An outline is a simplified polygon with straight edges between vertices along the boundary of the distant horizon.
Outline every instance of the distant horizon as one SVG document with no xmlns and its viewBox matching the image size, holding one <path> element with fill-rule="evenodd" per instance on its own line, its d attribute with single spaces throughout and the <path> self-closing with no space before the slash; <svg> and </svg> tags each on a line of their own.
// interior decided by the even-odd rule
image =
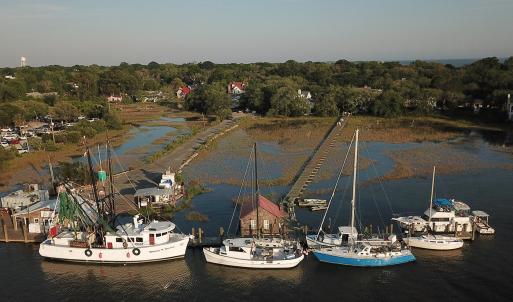
<svg viewBox="0 0 513 302">
<path fill-rule="evenodd" d="M 502 62 L 512 56 L 487 56 L 472 58 L 456 58 L 434 59 L 405 59 L 393 60 L 395 59 L 387 60 L 380 59 L 358 60 L 353 60 L 345 58 L 334 60 L 319 61 L 315 60 L 299 61 L 291 59 L 276 62 L 268 61 L 242 62 L 216 62 L 211 60 L 193 61 L 181 63 L 173 62 L 160 62 L 153 60 L 145 63 L 137 62 L 129 62 L 121 61 L 117 64 L 110 64 L 112 65 L 94 63 L 90 64 L 80 64 L 66 65 L 58 64 L 36 65 L 30 65 L 30 58 L 26 57 L 27 61 L 26 67 L 32 67 L 37 68 L 41 67 L 58 66 L 68 68 L 66 67 L 81 66 L 87 66 L 114 67 L 119 66 L 123 63 L 126 63 L 130 65 L 147 65 L 152 62 L 162 65 L 167 64 L 179 65 L 194 64 L 205 62 L 211 62 L 217 65 L 242 64 L 258 64 L 262 63 L 277 64 L 281 64 L 291 60 L 301 63 L 313 62 L 316 63 L 334 63 L 340 60 L 346 60 L 353 63 L 368 62 L 397 62 L 403 64 L 408 64 L 416 61 L 433 62 L 443 64 L 450 64 L 458 67 L 466 65 L 486 58 L 495 57 Z M 21 56 L 19 57 L 17 66 L 1 66 L 0 69 L 7 68 L 19 68 Z M 453 64 L 459 62 L 461 64 Z"/>
</svg>

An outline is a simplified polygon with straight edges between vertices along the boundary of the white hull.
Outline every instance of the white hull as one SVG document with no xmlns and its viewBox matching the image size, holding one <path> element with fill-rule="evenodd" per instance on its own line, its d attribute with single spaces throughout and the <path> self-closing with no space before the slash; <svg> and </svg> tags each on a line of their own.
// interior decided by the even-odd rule
<svg viewBox="0 0 513 302">
<path fill-rule="evenodd" d="M 403 240 L 411 247 L 432 250 L 453 250 L 458 249 L 463 247 L 463 240 L 456 238 L 452 237 L 432 235 L 426 236 L 419 236 L 404 238 Z"/>
<path fill-rule="evenodd" d="M 296 266 L 304 259 L 304 255 L 294 258 L 290 259 L 276 260 L 259 260 L 243 259 L 220 255 L 216 253 L 214 248 L 204 248 L 203 251 L 207 262 L 222 265 L 236 267 L 258 269 L 279 269 L 292 268 Z"/>
<path fill-rule="evenodd" d="M 51 244 L 53 240 L 49 239 L 41 243 L 39 250 L 40 255 L 45 258 L 64 261 L 95 263 L 116 263 L 120 264 L 135 263 L 152 262 L 184 257 L 189 240 L 189 236 L 185 236 L 182 240 L 156 245 L 130 247 L 126 249 L 122 248 L 115 248 L 111 249 L 105 248 L 82 248 Z M 137 254 L 136 250 L 134 254 L 135 247 L 141 252 Z M 90 256 L 85 255 L 88 249 L 90 252 Z"/>
</svg>

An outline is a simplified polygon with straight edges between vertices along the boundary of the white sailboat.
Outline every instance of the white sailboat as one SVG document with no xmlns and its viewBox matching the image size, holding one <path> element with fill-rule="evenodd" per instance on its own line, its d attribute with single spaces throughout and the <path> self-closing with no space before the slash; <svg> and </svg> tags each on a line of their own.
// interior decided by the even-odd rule
<svg viewBox="0 0 513 302">
<path fill-rule="evenodd" d="M 429 231 L 425 234 L 423 234 L 416 236 L 408 236 L 403 239 L 411 247 L 427 249 L 434 250 L 452 250 L 461 248 L 463 245 L 463 240 L 459 238 L 447 236 L 431 234 Z M 430 213 L 428 221 L 428 229 L 431 224 L 432 213 L 433 209 L 434 185 L 435 181 L 436 165 L 433 168 L 432 182 L 430 200 L 430 205 L 429 209 Z"/>
<path fill-rule="evenodd" d="M 318 240 L 319 246 L 312 251 L 319 261 L 327 263 L 350 266 L 369 267 L 386 266 L 402 264 L 408 262 L 415 261 L 415 258 L 407 246 L 398 241 L 395 235 L 391 235 L 388 239 L 374 238 L 368 239 L 360 238 L 356 232 L 355 221 L 356 187 L 358 149 L 358 128 L 355 133 L 355 145 L 353 175 L 353 194 L 351 204 L 351 224 L 348 228 L 349 231 L 347 243 L 342 241 L 337 244 L 326 246 L 324 240 L 319 240 L 319 237 L 313 239 Z M 344 235 L 341 231 L 341 239 L 344 239 Z"/>
<path fill-rule="evenodd" d="M 60 223 L 51 228 L 49 238 L 40 244 L 39 253 L 42 257 L 56 260 L 76 262 L 121 264 L 151 262 L 184 257 L 190 236 L 174 232 L 175 226 L 171 221 L 161 221 L 153 220 L 146 224 L 139 220 L 139 215 L 133 216 L 133 222 L 119 225 L 114 229 L 115 213 L 113 196 L 112 177 L 111 180 L 111 194 L 100 202 L 96 186 L 96 178 L 92 167 L 90 153 L 87 149 L 88 160 L 96 206 L 91 205 L 69 185 L 61 185 L 58 190 L 59 196 L 59 211 L 58 215 Z M 109 169 L 111 174 L 109 157 Z"/>
<path fill-rule="evenodd" d="M 261 269 L 275 269 L 292 268 L 298 265 L 304 258 L 303 252 L 300 245 L 297 241 L 285 240 L 281 238 L 262 238 L 260 233 L 259 222 L 259 192 L 257 166 L 257 161 L 256 142 L 254 148 L 255 191 L 256 217 L 257 233 L 256 237 L 226 239 L 220 248 L 216 247 L 204 248 L 203 251 L 207 262 L 222 265 L 235 267 Z"/>
</svg>

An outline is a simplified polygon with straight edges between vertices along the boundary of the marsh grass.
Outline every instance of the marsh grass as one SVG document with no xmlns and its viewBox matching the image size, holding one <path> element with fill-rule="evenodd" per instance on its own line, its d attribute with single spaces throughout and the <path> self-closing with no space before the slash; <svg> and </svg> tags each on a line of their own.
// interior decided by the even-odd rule
<svg viewBox="0 0 513 302">
<path fill-rule="evenodd" d="M 482 124 L 477 124 L 470 121 L 443 117 L 419 116 L 392 118 L 382 118 L 371 116 L 354 116 L 350 117 L 341 137 L 341 141 L 349 142 L 356 127 L 360 129 L 360 141 L 380 141 L 390 143 L 422 142 L 426 141 L 437 142 L 442 142 L 462 135 L 473 129 L 490 130 L 500 130 L 500 128 Z"/>
<path fill-rule="evenodd" d="M 209 221 L 209 217 L 208 216 L 197 211 L 191 211 L 186 214 L 186 220 L 191 221 L 201 222 L 205 222 Z"/>
</svg>

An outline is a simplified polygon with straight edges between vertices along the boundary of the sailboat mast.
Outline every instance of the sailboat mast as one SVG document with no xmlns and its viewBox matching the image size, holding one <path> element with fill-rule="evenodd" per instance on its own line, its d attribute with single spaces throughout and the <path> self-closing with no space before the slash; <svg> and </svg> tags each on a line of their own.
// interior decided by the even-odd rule
<svg viewBox="0 0 513 302">
<path fill-rule="evenodd" d="M 360 130 L 356 129 L 355 136 L 355 143 L 354 158 L 353 177 L 352 196 L 352 200 L 351 204 L 352 208 L 351 215 L 351 237 L 353 237 L 353 230 L 355 226 L 355 214 L 356 192 L 356 187 L 357 171 L 358 149 L 358 145 L 359 131 Z"/>
<path fill-rule="evenodd" d="M 93 191 L 95 202 L 97 206 L 97 211 L 102 213 L 103 216 L 103 210 L 104 209 L 100 208 L 100 204 L 96 183 L 96 176 L 93 169 L 92 161 L 90 151 L 88 147 L 86 145 L 86 151 L 89 169 Z"/>
<path fill-rule="evenodd" d="M 109 185 L 110 192 L 109 197 L 110 205 L 110 209 L 112 217 L 115 217 L 116 213 L 115 212 L 115 200 L 114 196 L 113 179 L 112 161 L 111 158 L 110 140 L 108 138 L 107 143 L 107 149 L 108 167 L 109 179 L 110 187 Z"/>
<path fill-rule="evenodd" d="M 256 216 L 257 238 L 260 238 L 259 218 L 259 191 L 258 178 L 257 159 L 257 145 L 255 141 L 254 146 L 254 159 L 255 179 L 255 194 L 256 212 Z"/>
<path fill-rule="evenodd" d="M 428 228 L 431 223 L 432 210 L 433 202 L 434 188 L 435 178 L 436 166 L 433 167 L 432 182 L 431 191 L 430 202 L 430 206 L 429 208 L 430 212 L 428 222 Z"/>
</svg>

